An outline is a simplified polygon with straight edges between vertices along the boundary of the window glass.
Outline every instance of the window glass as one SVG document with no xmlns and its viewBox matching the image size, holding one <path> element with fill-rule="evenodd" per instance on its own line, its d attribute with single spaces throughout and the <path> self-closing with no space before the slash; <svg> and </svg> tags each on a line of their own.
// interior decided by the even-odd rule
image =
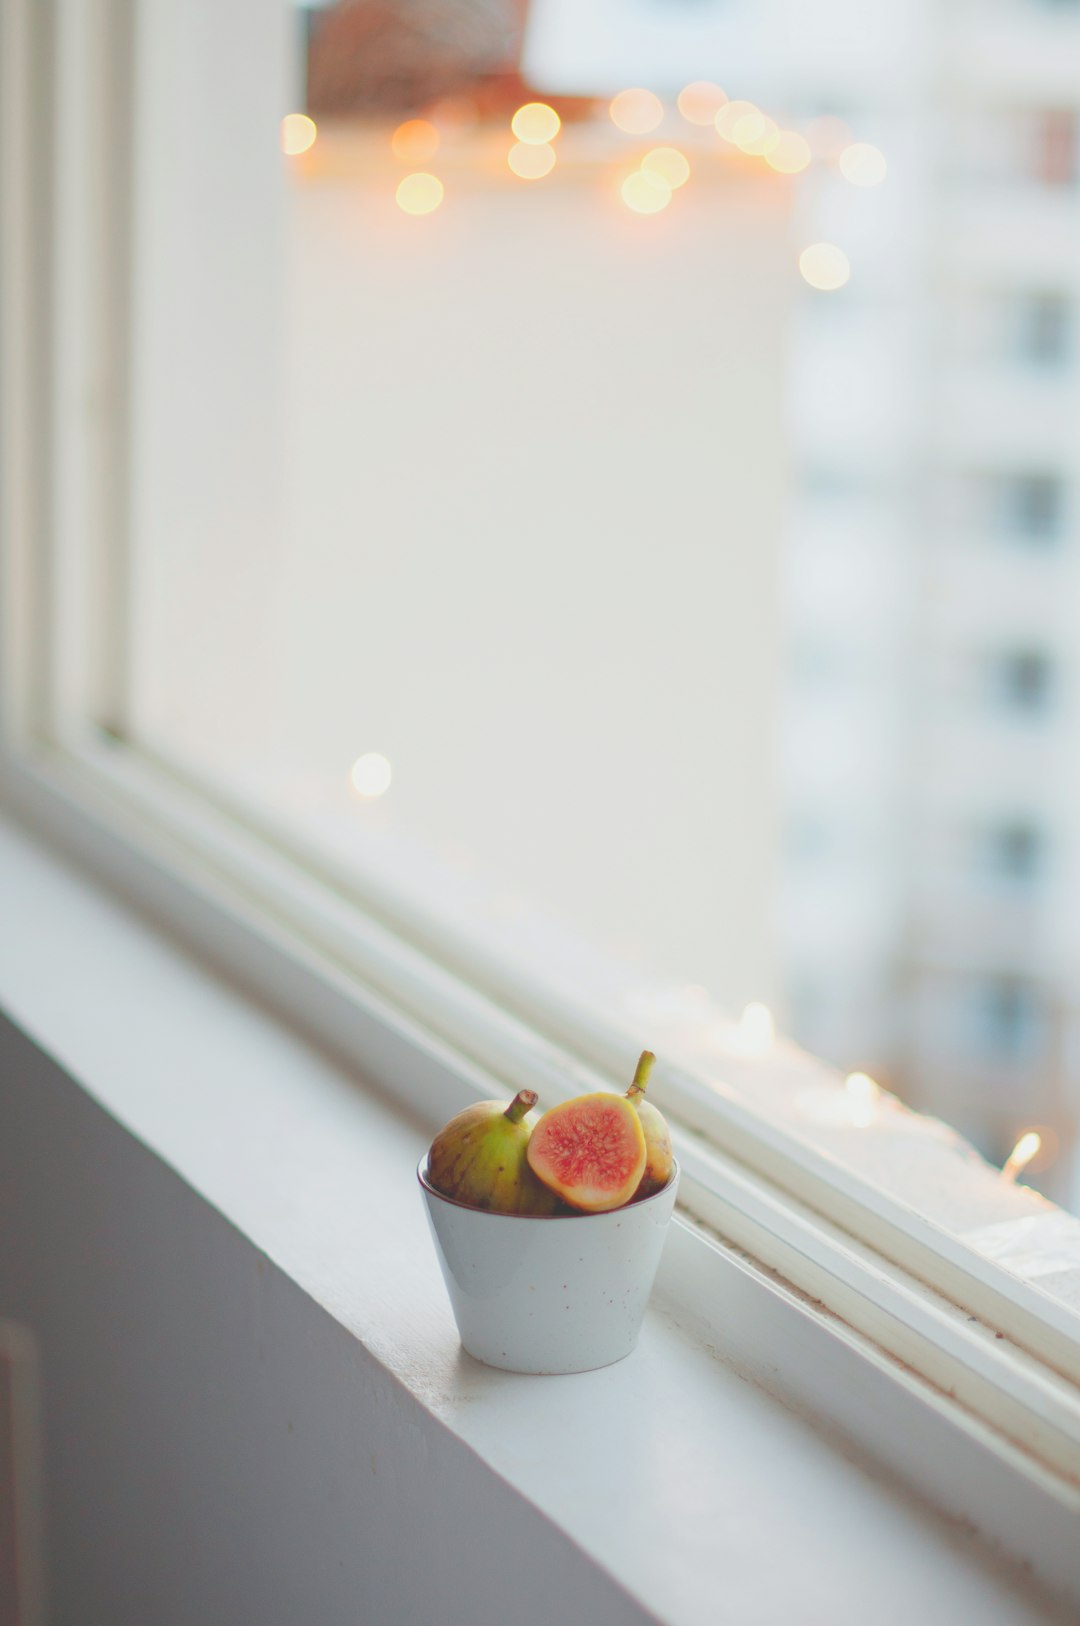
<svg viewBox="0 0 1080 1626">
<path fill-rule="evenodd" d="M 708 1056 L 708 1032 L 780 1033 L 958 1125 L 997 1164 L 1030 1118 L 1053 1148 L 1028 1176 L 1056 1200 L 1080 1202 L 1070 1095 L 1080 1088 L 1074 1030 L 1080 982 L 1074 674 L 1077 639 L 1074 376 L 1076 113 L 1061 103 L 1056 30 L 1072 26 L 1066 6 L 1000 4 L 985 34 L 980 6 L 660 0 L 466 0 L 267 6 L 260 0 L 140 0 L 136 73 L 130 734 L 137 743 L 318 846 L 346 871 L 446 923 L 617 1021 Z M 1030 47 L 1022 98 L 1001 104 L 1017 33 Z"/>
</svg>

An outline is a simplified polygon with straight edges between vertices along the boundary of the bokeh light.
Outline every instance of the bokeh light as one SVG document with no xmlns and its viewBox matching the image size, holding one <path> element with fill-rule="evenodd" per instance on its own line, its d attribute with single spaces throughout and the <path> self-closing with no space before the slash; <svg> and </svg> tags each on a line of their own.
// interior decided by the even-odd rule
<svg viewBox="0 0 1080 1626">
<path fill-rule="evenodd" d="M 1027 1165 L 1036 1157 L 1042 1146 L 1042 1137 L 1037 1130 L 1029 1130 L 1019 1137 L 1002 1168 L 1002 1177 L 1009 1181 L 1014 1181 Z"/>
<path fill-rule="evenodd" d="M 873 1122 L 880 1093 L 880 1086 L 868 1075 L 861 1072 L 849 1074 L 845 1082 L 845 1089 L 850 1111 L 850 1121 L 854 1127 L 868 1127 Z"/>
<path fill-rule="evenodd" d="M 677 104 L 679 111 L 688 122 L 704 127 L 713 126 L 718 112 L 728 99 L 719 85 L 709 81 L 695 81 L 685 87 L 678 95 Z"/>
<path fill-rule="evenodd" d="M 550 145 L 532 145 L 518 142 L 510 150 L 507 156 L 507 163 L 512 172 L 520 178 L 527 180 L 537 180 L 549 174 L 556 164 L 556 153 Z"/>
<path fill-rule="evenodd" d="M 686 184 L 690 176 L 690 165 L 685 155 L 676 148 L 664 146 L 652 149 L 642 159 L 641 168 L 644 172 L 658 177 L 665 181 L 671 189 L 677 189 Z"/>
<path fill-rule="evenodd" d="M 399 207 L 405 212 L 412 215 L 426 215 L 438 208 L 444 199 L 444 186 L 436 176 L 426 172 L 415 172 L 403 178 L 396 189 L 396 200 Z"/>
<path fill-rule="evenodd" d="M 799 269 L 805 280 L 814 288 L 823 291 L 833 291 L 844 286 L 850 278 L 850 265 L 846 254 L 836 245 L 821 242 L 810 245 L 801 252 L 799 258 Z"/>
<path fill-rule="evenodd" d="M 775 170 L 781 173 L 792 174 L 800 172 L 810 164 L 812 157 L 810 146 L 805 137 L 796 131 L 788 130 L 781 130 L 777 141 L 765 155 L 768 163 Z"/>
<path fill-rule="evenodd" d="M 886 178 L 887 166 L 883 153 L 875 145 L 860 142 L 847 145 L 840 153 L 838 162 L 841 173 L 851 184 L 862 187 L 872 187 L 880 184 Z"/>
<path fill-rule="evenodd" d="M 749 155 L 764 156 L 779 142 L 780 133 L 775 121 L 758 111 L 753 113 L 744 115 L 737 120 L 732 131 L 732 138 L 741 151 Z"/>
<path fill-rule="evenodd" d="M 659 212 L 669 204 L 672 194 L 671 185 L 660 175 L 641 169 L 627 176 L 622 184 L 621 193 L 623 200 L 632 211 L 641 214 L 651 214 Z"/>
<path fill-rule="evenodd" d="M 734 131 L 740 120 L 751 115 L 761 116 L 758 108 L 751 101 L 737 100 L 726 103 L 716 114 L 714 121 L 717 132 L 725 140 L 734 143 Z"/>
<path fill-rule="evenodd" d="M 552 141 L 561 128 L 561 120 L 555 110 L 546 104 L 538 102 L 523 104 L 511 118 L 511 128 L 519 143 L 530 145 L 542 145 Z"/>
<path fill-rule="evenodd" d="M 771 1010 L 763 1002 L 753 1001 L 744 1008 L 739 1022 L 738 1035 L 738 1046 L 744 1053 L 757 1056 L 765 1055 L 770 1051 L 775 1041 L 775 1022 Z"/>
<path fill-rule="evenodd" d="M 391 145 L 394 154 L 400 161 L 411 164 L 421 164 L 430 160 L 437 153 L 440 143 L 440 133 L 434 124 L 425 119 L 410 119 L 397 127 L 391 138 Z"/>
<path fill-rule="evenodd" d="M 304 113 L 289 113 L 282 118 L 280 128 L 281 149 L 287 156 L 296 156 L 310 149 L 317 138 L 317 127 L 315 121 Z"/>
<path fill-rule="evenodd" d="M 662 102 L 651 90 L 640 88 L 631 88 L 618 93 L 610 104 L 609 112 L 613 123 L 622 131 L 633 134 L 644 134 L 656 129 L 663 120 L 664 110 Z"/>
<path fill-rule="evenodd" d="M 355 761 L 350 772 L 350 781 L 357 794 L 365 799 L 373 799 L 383 795 L 390 785 L 392 778 L 392 768 L 387 758 L 379 753 L 370 752 L 362 755 Z"/>
</svg>

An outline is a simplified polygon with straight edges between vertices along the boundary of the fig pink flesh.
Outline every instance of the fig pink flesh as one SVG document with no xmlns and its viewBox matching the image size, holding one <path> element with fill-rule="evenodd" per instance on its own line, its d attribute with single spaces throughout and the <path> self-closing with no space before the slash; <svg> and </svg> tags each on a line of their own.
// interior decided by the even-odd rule
<svg viewBox="0 0 1080 1626">
<path fill-rule="evenodd" d="M 622 1205 L 635 1191 L 645 1166 L 645 1142 L 636 1111 L 623 1099 L 602 1092 L 577 1098 L 548 1111 L 537 1125 L 529 1142 L 528 1161 L 540 1178 L 573 1205 L 592 1211 L 602 1211 Z"/>
</svg>

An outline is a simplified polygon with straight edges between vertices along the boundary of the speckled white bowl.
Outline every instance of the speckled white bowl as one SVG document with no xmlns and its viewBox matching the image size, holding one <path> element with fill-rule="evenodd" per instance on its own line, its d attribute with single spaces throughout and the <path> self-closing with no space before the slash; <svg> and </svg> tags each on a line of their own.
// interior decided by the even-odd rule
<svg viewBox="0 0 1080 1626">
<path fill-rule="evenodd" d="M 438 1255 L 463 1347 L 480 1361 L 506 1370 L 535 1374 L 564 1374 L 598 1368 L 622 1359 L 634 1349 L 659 1263 L 680 1177 L 677 1164 L 665 1189 L 646 1200 L 608 1213 L 544 1217 L 513 1216 L 474 1209 L 442 1196 L 427 1181 L 425 1156 L 417 1171 Z"/>
</svg>

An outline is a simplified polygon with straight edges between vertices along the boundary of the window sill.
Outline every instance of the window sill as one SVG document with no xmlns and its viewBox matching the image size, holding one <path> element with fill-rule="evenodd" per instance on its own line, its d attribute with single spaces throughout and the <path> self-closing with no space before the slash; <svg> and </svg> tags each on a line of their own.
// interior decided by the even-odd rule
<svg viewBox="0 0 1080 1626">
<path fill-rule="evenodd" d="M 957 1474 L 970 1483 L 971 1509 L 946 1496 L 953 1512 L 977 1523 L 982 1441 L 959 1432 L 931 1395 L 819 1312 L 685 1225 L 674 1232 L 639 1350 L 616 1368 L 572 1378 L 533 1380 L 492 1372 L 462 1355 L 411 1177 L 428 1132 L 350 1079 L 316 1050 L 8 824 L 0 823 L 0 1005 L 13 1023 L 102 1109 L 243 1236 L 395 1379 L 395 1400 L 422 1431 L 446 1435 L 539 1511 L 610 1579 L 612 1619 L 638 1619 L 625 1595 L 671 1626 L 714 1620 L 720 1593 L 732 1619 L 769 1621 L 946 1618 L 1015 1622 L 1053 1618 L 1050 1607 L 957 1521 L 945 1520 L 869 1462 L 868 1419 L 884 1414 L 900 1451 L 957 1450 Z M 1033 1477 L 1012 1523 L 1041 1528 L 1045 1545 L 1032 1561 L 1061 1591 L 1076 1577 L 1067 1539 L 1075 1514 L 1065 1509 L 1057 1529 Z M 707 1300 L 714 1306 L 706 1324 L 695 1307 Z"/>
</svg>

